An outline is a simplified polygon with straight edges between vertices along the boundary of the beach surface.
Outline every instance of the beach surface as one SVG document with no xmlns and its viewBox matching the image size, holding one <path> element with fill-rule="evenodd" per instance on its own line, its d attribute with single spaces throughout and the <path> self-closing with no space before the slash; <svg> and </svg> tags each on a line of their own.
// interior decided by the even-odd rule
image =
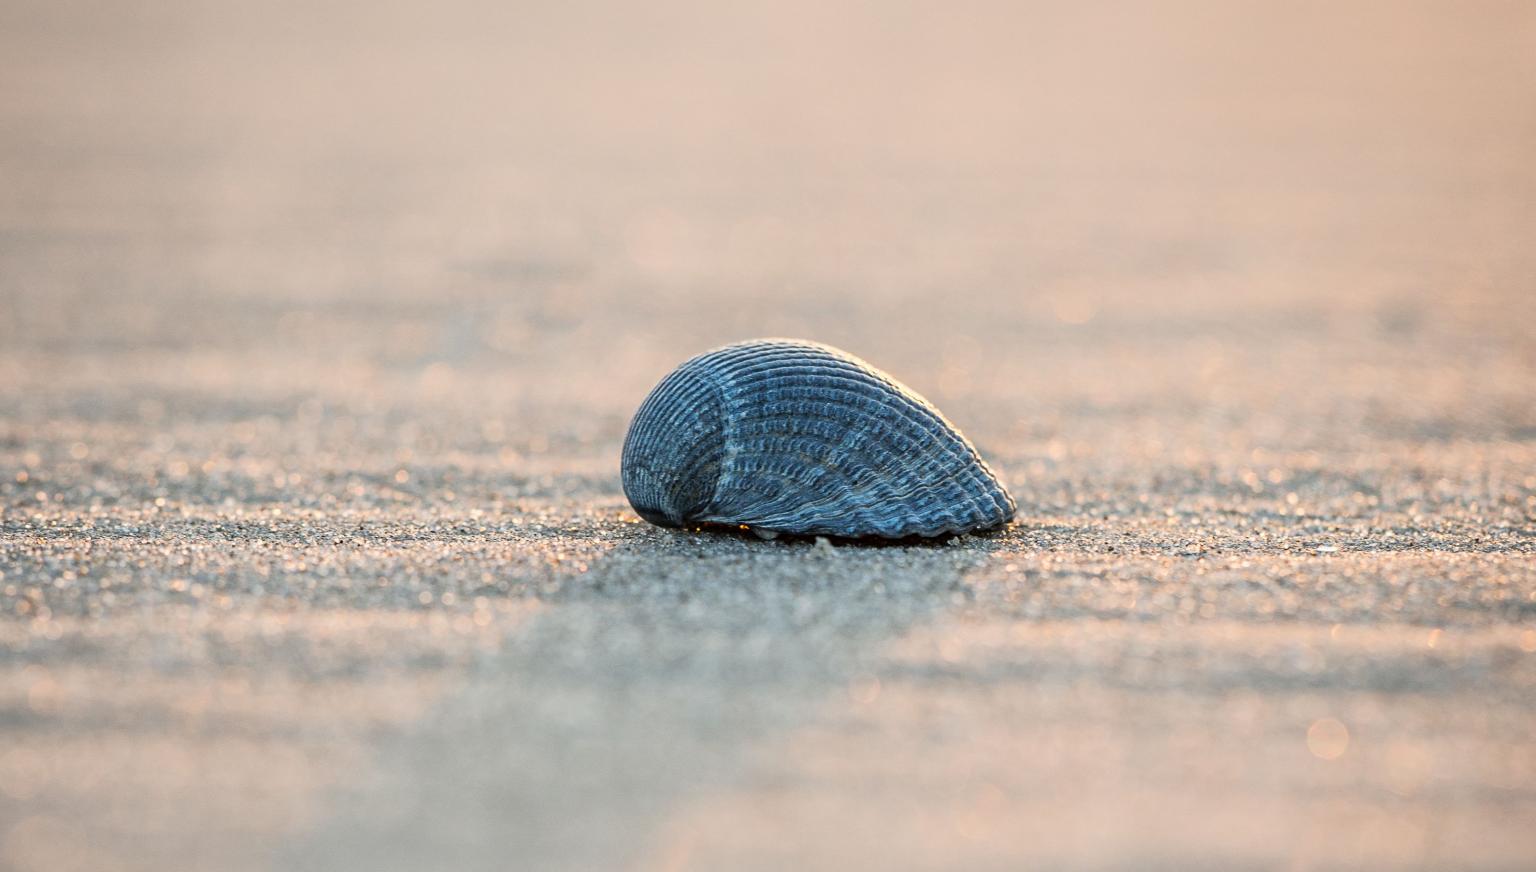
<svg viewBox="0 0 1536 872">
<path fill-rule="evenodd" d="M 811 4 L 192 3 L 0 1 L 0 870 L 219 870 L 1523 870 L 1536 866 L 1536 15 L 1523 3 Z M 663 530 L 641 522 L 623 501 L 617 459 L 628 418 L 654 383 L 693 353 L 758 335 L 814 338 L 862 356 L 928 397 L 975 442 L 1020 503 L 1011 528 L 931 545 L 876 547 Z"/>
</svg>

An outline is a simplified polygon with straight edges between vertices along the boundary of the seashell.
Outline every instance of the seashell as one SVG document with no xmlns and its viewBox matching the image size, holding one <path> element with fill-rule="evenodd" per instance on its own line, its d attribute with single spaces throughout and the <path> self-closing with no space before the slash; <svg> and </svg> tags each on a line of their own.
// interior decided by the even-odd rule
<svg viewBox="0 0 1536 872">
<path fill-rule="evenodd" d="M 920 395 L 858 358 L 830 346 L 798 340 L 764 339 L 725 346 L 688 360 L 659 383 L 638 409 L 625 438 L 621 466 L 625 495 L 640 517 L 662 526 L 725 525 L 748 528 L 768 538 L 780 534 L 897 538 L 965 533 L 1002 526 L 1015 515 L 1015 501 L 965 437 Z"/>
</svg>

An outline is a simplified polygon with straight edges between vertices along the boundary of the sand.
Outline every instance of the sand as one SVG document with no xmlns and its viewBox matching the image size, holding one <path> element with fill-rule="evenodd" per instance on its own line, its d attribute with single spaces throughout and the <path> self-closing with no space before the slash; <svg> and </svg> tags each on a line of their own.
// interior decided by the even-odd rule
<svg viewBox="0 0 1536 872">
<path fill-rule="evenodd" d="M 562 7 L 11 3 L 0 5 L 0 862 L 6 870 L 1530 869 L 1536 858 L 1536 222 L 1536 16 L 1518 4 L 1176 4 L 1113 13 L 1070 5 L 867 8 Z M 622 500 L 616 465 L 627 418 L 656 379 L 698 350 L 765 334 L 811 338 L 852 350 L 921 391 L 975 440 L 1020 502 L 1016 526 L 931 546 L 862 547 L 665 531 L 640 522 Z"/>
</svg>

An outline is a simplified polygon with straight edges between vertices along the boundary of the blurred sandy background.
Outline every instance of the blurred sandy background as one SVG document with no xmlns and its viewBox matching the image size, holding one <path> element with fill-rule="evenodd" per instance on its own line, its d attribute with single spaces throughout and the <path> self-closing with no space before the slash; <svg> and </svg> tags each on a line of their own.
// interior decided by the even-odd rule
<svg viewBox="0 0 1536 872">
<path fill-rule="evenodd" d="M 1536 245 L 1536 8 L 1527 3 L 129 3 L 0 1 L 0 869 L 48 869 L 1529 868 L 1536 860 Z M 722 342 L 769 334 L 814 338 L 858 353 L 920 390 L 962 426 L 1010 483 L 1022 511 L 1012 532 L 942 547 L 839 551 L 664 533 L 634 523 L 617 485 L 618 442 L 644 391 L 680 360 Z"/>
</svg>

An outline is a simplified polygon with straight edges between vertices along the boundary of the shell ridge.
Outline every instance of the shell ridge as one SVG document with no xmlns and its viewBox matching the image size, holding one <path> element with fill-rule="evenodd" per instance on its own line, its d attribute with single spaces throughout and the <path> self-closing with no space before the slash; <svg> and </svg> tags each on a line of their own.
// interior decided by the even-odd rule
<svg viewBox="0 0 1536 872">
<path fill-rule="evenodd" d="M 743 523 L 767 529 L 776 529 L 799 517 L 811 518 L 815 516 L 813 509 L 829 503 L 834 495 L 828 493 L 825 499 L 816 500 L 796 506 L 783 505 L 786 496 L 792 496 L 792 488 L 783 488 L 778 497 L 760 506 L 756 512 L 748 511 L 729 513 L 729 522 L 726 514 L 708 519 L 717 522 Z M 755 477 L 759 479 L 770 478 L 794 484 L 804 484 L 804 479 L 769 470 L 758 470 Z M 848 481 L 834 467 L 818 463 L 814 467 L 829 473 L 826 477 Z M 860 522 L 866 521 L 864 506 L 858 506 L 852 512 L 843 512 Z"/>
<path fill-rule="evenodd" d="M 909 429 L 933 436 L 941 436 L 950 441 L 962 445 L 968 453 L 976 454 L 974 449 L 947 419 L 932 414 L 932 410 L 912 403 L 910 396 L 900 396 L 890 399 L 870 391 L 842 385 L 824 385 L 812 383 L 783 388 L 776 392 L 773 399 L 764 404 L 785 402 L 789 398 L 813 401 L 819 399 L 825 402 L 828 394 L 837 398 L 860 403 L 877 403 L 897 414 L 902 422 L 912 425 Z M 848 378 L 849 383 L 864 386 L 864 382 L 854 382 Z M 872 423 L 883 423 L 876 417 Z"/>
<path fill-rule="evenodd" d="M 935 407 L 919 394 L 899 383 L 891 381 L 888 378 L 880 383 L 909 404 L 909 410 L 918 414 L 904 414 L 907 420 L 927 425 L 924 429 L 931 429 L 957 439 L 973 457 L 980 461 L 980 454 L 957 427 Z M 846 380 L 865 386 L 870 381 L 865 373 L 850 374 Z M 824 370 L 810 370 L 800 373 L 793 369 L 787 369 L 783 375 L 798 374 L 812 374 L 824 377 Z"/>
<path fill-rule="evenodd" d="M 867 383 L 844 377 L 829 377 L 783 387 L 776 391 L 776 399 L 781 397 L 809 400 L 830 396 L 865 401 L 878 401 L 878 397 L 867 388 Z M 930 410 L 909 402 L 908 397 L 898 397 L 895 402 L 882 403 L 900 412 L 904 419 L 918 426 L 914 428 L 935 432 L 943 430 L 947 420 L 933 416 Z"/>
<path fill-rule="evenodd" d="M 723 377 L 722 393 L 726 410 L 726 441 L 728 462 L 723 465 L 723 473 L 718 481 L 715 494 L 710 503 L 708 520 L 728 523 L 737 521 L 726 516 L 739 513 L 723 511 L 729 506 L 722 504 L 719 496 L 727 483 L 750 471 L 760 476 L 763 471 L 758 469 L 744 470 L 737 459 L 742 453 L 742 443 L 748 441 L 742 424 L 763 419 L 741 414 L 740 382 L 729 369 Z M 813 467 L 835 476 L 846 484 L 852 483 L 837 466 L 822 461 L 820 457 L 800 452 L 801 457 L 814 461 Z M 751 517 L 742 513 L 739 522 L 770 528 L 769 513 Z M 811 434 L 797 432 L 786 435 L 791 439 L 810 440 Z M 784 488 L 784 494 L 792 493 L 792 489 Z M 760 438 L 769 434 L 754 434 Z M 780 511 L 780 515 L 794 513 Z"/>
<path fill-rule="evenodd" d="M 777 362 L 796 357 L 797 348 L 781 346 L 771 361 L 768 354 L 753 360 L 744 344 L 735 356 L 746 362 L 732 367 L 732 386 L 775 378 L 801 377 L 798 384 L 780 389 L 779 393 L 791 393 L 826 382 L 845 382 L 851 385 L 847 394 L 863 402 L 878 402 L 883 407 L 897 412 L 914 429 L 924 432 L 937 449 L 913 454 L 894 452 L 909 474 L 912 485 L 889 496 L 893 500 L 920 500 L 923 504 L 942 505 L 945 496 L 967 504 L 964 520 L 1004 522 L 1011 516 L 997 498 L 998 486 L 989 468 L 985 467 L 973 445 L 939 411 L 918 394 L 873 367 L 859 368 L 851 355 L 825 354 L 812 364 L 799 359 L 787 365 Z M 940 472 L 950 462 L 962 466 L 971 488 L 952 485 Z M 765 412 L 747 420 L 733 414 L 731 423 L 738 437 L 745 422 L 778 417 Z M 882 435 L 897 437 L 915 448 L 924 447 L 897 428 L 886 427 Z M 842 444 L 851 445 L 858 435 L 858 429 L 851 427 Z M 881 392 L 868 390 L 871 381 L 886 389 Z M 770 515 L 758 516 L 758 524 L 769 524 Z M 879 416 L 868 415 L 869 422 L 880 424 Z"/>
<path fill-rule="evenodd" d="M 856 453 L 860 464 L 841 464 L 833 460 L 840 445 L 813 431 L 794 430 L 786 433 L 754 433 L 750 441 L 752 451 L 747 455 L 755 457 L 770 456 L 780 460 L 790 456 L 800 457 L 810 469 L 824 474 L 814 482 L 806 481 L 806 476 L 786 476 L 776 468 L 735 462 L 721 479 L 749 479 L 766 476 L 777 477 L 793 485 L 802 485 L 825 484 L 824 477 L 832 477 L 843 484 L 844 494 L 861 494 L 887 485 L 876 476 L 865 476 L 868 482 L 857 480 L 857 472 L 879 470 L 879 461 L 862 453 Z M 734 505 L 716 504 L 712 509 L 718 513 L 742 513 L 742 524 L 755 524 L 770 527 L 832 501 L 836 493 L 822 493 L 818 487 L 816 492 L 823 497 L 799 508 L 780 505 L 786 497 L 793 497 L 797 487 L 784 487 L 779 497 L 760 507 L 750 516 Z M 783 445 L 771 454 L 761 449 L 769 442 Z M 738 418 L 734 423 L 736 441 L 744 441 Z M 822 415 L 823 421 L 839 425 L 839 419 Z"/>
<path fill-rule="evenodd" d="M 740 452 L 739 425 L 739 400 L 732 371 L 721 366 L 718 380 L 713 383 L 722 409 L 723 454 L 721 464 L 721 474 L 717 478 L 708 503 L 701 511 L 699 520 L 713 520 L 712 516 L 720 502 L 722 492 L 731 476 Z"/>
<path fill-rule="evenodd" d="M 814 436 L 825 443 L 825 453 L 855 460 L 848 466 L 878 470 L 886 458 L 869 453 L 863 446 L 869 444 L 884 447 L 881 442 L 865 438 L 855 439 L 846 434 L 833 438 L 804 428 L 786 429 L 783 416 L 761 416 L 746 420 L 755 426 L 751 427 L 751 438 L 759 442 L 789 441 L 802 436 Z M 923 447 L 918 441 L 900 439 L 900 434 L 888 435 L 882 431 L 877 431 L 877 435 L 886 437 L 887 449 L 880 453 L 907 462 L 914 456 L 912 452 Z M 793 427 L 808 419 L 823 422 L 831 426 L 846 423 L 837 416 L 820 410 L 803 410 L 798 420 L 790 422 L 788 427 Z M 738 423 L 738 438 L 745 439 L 747 428 Z M 921 468 L 908 463 L 909 467 L 915 475 Z M 958 455 L 949 454 L 947 458 L 962 459 Z"/>
<path fill-rule="evenodd" d="M 872 482 L 848 487 L 840 498 L 851 501 L 863 515 L 882 504 L 917 503 L 923 506 L 939 507 L 966 497 L 965 489 L 946 477 L 914 482 L 909 488 L 899 488 L 896 480 L 875 478 Z M 789 518 L 818 516 L 817 508 L 830 505 L 840 495 L 820 492 L 816 493 L 823 498 L 795 507 L 780 506 L 782 496 L 767 505 L 758 507 L 758 513 L 749 516 L 736 506 L 718 505 L 712 508 L 717 512 L 729 510 L 741 515 L 741 522 L 767 526 L 785 523 Z M 841 481 L 853 485 L 853 475 L 828 460 L 823 454 L 795 451 L 818 470 L 824 470 Z M 996 511 L 965 499 L 966 512 L 948 511 L 948 515 L 957 522 L 977 523 L 996 516 Z M 753 468 L 733 470 L 729 475 L 744 478 L 769 476 L 801 484 L 810 484 L 802 477 L 798 478 L 782 475 L 776 469 Z M 815 442 L 820 448 L 829 448 L 833 445 L 815 434 L 797 434 L 800 441 Z"/>
<path fill-rule="evenodd" d="M 965 468 L 969 478 L 978 479 L 972 467 L 978 459 L 974 451 L 958 440 L 952 432 L 936 431 L 926 440 L 913 439 L 898 430 L 884 428 L 880 433 L 894 444 L 891 452 L 903 465 L 914 479 L 921 481 L 939 478 L 938 472 L 951 463 Z M 858 436 L 857 430 L 850 428 L 850 432 L 845 435 L 841 444 L 845 449 L 868 459 L 867 453 L 852 446 Z M 747 422 L 779 420 L 779 416 L 764 413 L 737 422 L 738 427 Z M 839 419 L 827 414 L 803 413 L 807 417 L 818 417 L 837 424 Z M 983 470 L 978 478 L 985 480 L 988 476 Z"/>
<path fill-rule="evenodd" d="M 695 358 L 671 373 L 649 393 L 637 411 L 625 440 L 621 462 L 625 472 L 623 484 L 626 496 L 635 508 L 651 521 L 658 514 L 673 524 L 686 523 L 688 514 L 687 508 L 675 504 L 668 478 L 688 479 L 687 474 L 720 467 L 709 456 L 709 409 L 713 407 L 718 418 L 719 409 L 707 372 L 700 372 Z M 704 437 L 690 446 L 701 448 L 698 456 L 677 465 L 676 475 L 669 475 L 636 456 L 649 457 L 657 448 L 664 452 L 671 447 L 660 440 L 661 430 L 646 426 L 655 419 L 674 420 L 680 417 L 680 409 L 700 413 L 689 417 L 688 431 Z M 670 460 L 677 460 L 673 456 L 663 453 Z"/>
<path fill-rule="evenodd" d="M 890 389 L 907 397 L 944 422 L 950 424 L 943 414 L 930 402 L 924 396 L 913 390 L 885 371 L 850 353 L 825 344 L 811 341 L 771 339 L 762 341 L 768 343 L 809 348 L 821 351 L 826 356 L 845 364 L 850 364 L 854 369 L 883 383 Z M 752 344 L 758 340 L 751 340 L 737 345 L 744 347 Z"/>
</svg>

